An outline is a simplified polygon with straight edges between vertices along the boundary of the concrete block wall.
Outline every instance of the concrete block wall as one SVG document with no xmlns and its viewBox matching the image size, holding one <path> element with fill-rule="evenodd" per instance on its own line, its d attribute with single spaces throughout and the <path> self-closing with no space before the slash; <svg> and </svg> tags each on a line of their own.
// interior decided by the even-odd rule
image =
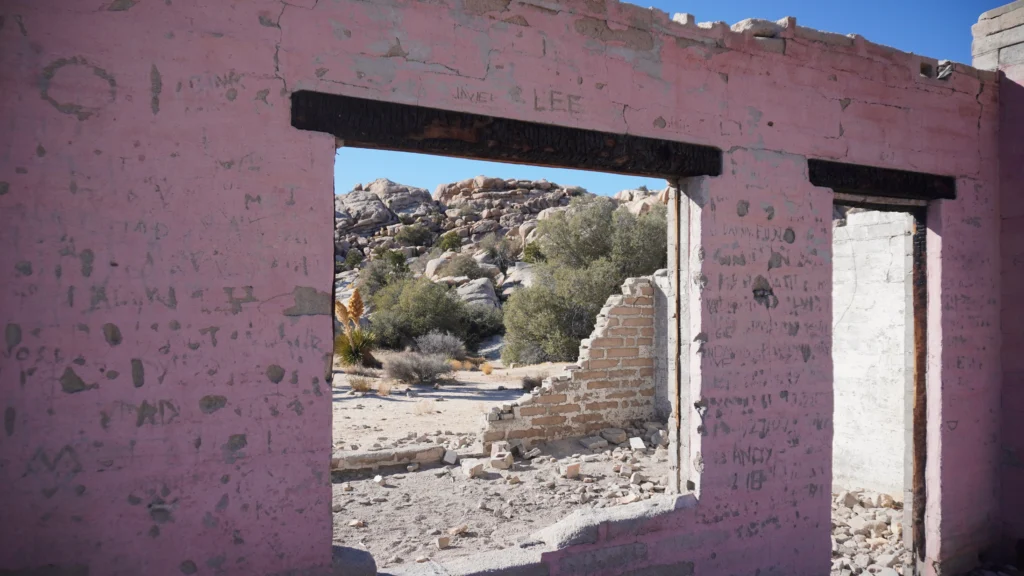
<svg viewBox="0 0 1024 576">
<path fill-rule="evenodd" d="M 1000 317 L 1019 318 L 1018 230 L 1021 205 L 1019 178 L 1019 120 L 1000 116 L 1000 100 L 1012 82 L 958 63 L 940 78 L 920 74 L 927 57 L 797 25 L 796 18 L 732 28 L 610 0 L 282 1 L 231 2 L 99 0 L 87 8 L 61 0 L 8 0 L 0 6 L 0 230 L 5 346 L 0 352 L 3 424 L 0 440 L 1 571 L 123 575 L 201 573 L 317 576 L 331 572 L 330 395 L 322 379 L 331 339 L 329 296 L 333 267 L 331 196 L 335 142 L 330 134 L 299 132 L 290 125 L 289 95 L 309 90 L 577 128 L 705 144 L 723 150 L 723 174 L 688 188 L 684 253 L 687 333 L 689 468 L 697 488 L 693 506 L 625 525 L 544 557 L 549 574 L 658 574 L 691 563 L 696 574 L 817 574 L 828 570 L 828 479 L 831 475 L 832 371 L 820 342 L 830 342 L 830 195 L 807 182 L 807 157 L 955 176 L 957 199 L 932 203 L 928 217 L 929 406 L 926 574 L 954 572 L 992 544 L 993 526 L 1002 514 L 1007 535 L 1021 522 L 1006 505 L 1021 502 L 1006 486 L 1020 486 L 1017 435 L 1000 434 L 1000 413 L 1019 399 L 1020 354 L 999 354 L 1022 340 L 1017 332 L 1000 333 Z M 794 312 L 817 331 L 790 338 L 779 327 Z"/>
<path fill-rule="evenodd" d="M 1024 482 L 1024 410 L 1024 324 L 1018 320 L 1024 317 L 1024 187 L 1024 89 L 1024 1 L 1018 1 L 984 12 L 972 28 L 974 65 L 980 69 L 997 70 L 1002 74 L 999 84 L 999 154 L 1000 266 L 1001 346 L 1002 389 L 1000 399 L 1000 491 L 1001 514 L 1000 533 L 1006 548 L 1024 565 L 1024 491 L 1020 490 Z"/>
<path fill-rule="evenodd" d="M 586 435 L 604 428 L 625 426 L 634 421 L 655 420 L 655 321 L 656 311 L 654 282 L 652 276 L 627 279 L 622 286 L 622 294 L 609 297 L 597 318 L 595 327 L 589 338 L 582 341 L 578 362 L 563 374 L 545 379 L 541 387 L 515 401 L 484 416 L 484 429 L 481 433 L 485 448 L 494 441 L 520 439 L 528 446 L 535 442 Z"/>
<path fill-rule="evenodd" d="M 889 494 L 897 500 L 904 500 L 908 442 L 912 446 L 908 433 L 913 420 L 906 417 L 913 375 L 912 236 L 913 218 L 907 213 L 849 210 L 844 220 L 834 220 L 832 269 L 834 416 L 832 491 L 860 488 Z"/>
</svg>

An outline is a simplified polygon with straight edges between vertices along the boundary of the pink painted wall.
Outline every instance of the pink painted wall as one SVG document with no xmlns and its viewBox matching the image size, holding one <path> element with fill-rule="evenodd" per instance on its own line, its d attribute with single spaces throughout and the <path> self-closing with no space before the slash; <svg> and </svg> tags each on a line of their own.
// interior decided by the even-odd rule
<svg viewBox="0 0 1024 576">
<path fill-rule="evenodd" d="M 1024 312 L 1019 296 L 1024 292 L 1024 173 L 1024 148 L 1020 136 L 1024 128 L 1024 29 L 1024 5 L 1016 2 L 984 12 L 972 29 L 973 35 L 972 52 L 976 66 L 1001 71 L 999 82 L 999 186 L 1001 297 L 1001 364 L 1002 372 L 1000 450 L 1000 507 L 1002 520 L 1000 534 L 1006 546 L 1019 562 L 1024 562 L 1024 495 L 1019 488 L 1024 485 L 1024 421 L 1020 417 L 1024 412 L 1024 361 L 1020 352 L 1024 341 L 1024 328 L 1019 324 Z"/>
<path fill-rule="evenodd" d="M 945 81 L 919 76 L 921 58 L 851 38 L 789 27 L 773 40 L 670 22 L 664 14 L 604 0 L 386 0 L 106 1 L 81 7 L 56 0 L 21 0 L 0 7 L 0 235 L 6 344 L 0 355 L 5 430 L 0 436 L 0 508 L 10 520 L 0 528 L 0 568 L 84 565 L 97 574 L 260 574 L 326 570 L 330 560 L 329 391 L 322 381 L 331 321 L 326 307 L 314 292 L 331 286 L 332 137 L 290 129 L 287 93 L 305 89 L 714 145 L 727 151 L 723 177 L 705 182 L 708 202 L 693 214 L 692 241 L 746 253 L 746 265 L 736 268 L 706 260 L 693 268 L 707 280 L 704 293 L 693 295 L 692 332 L 705 332 L 717 356 L 695 357 L 691 395 L 708 403 L 704 433 L 690 442 L 701 471 L 698 506 L 625 532 L 602 529 L 602 551 L 575 547 L 546 558 L 553 574 L 572 573 L 596 558 L 609 576 L 640 566 L 694 562 L 700 573 L 771 574 L 823 572 L 828 564 L 828 493 L 831 453 L 830 292 L 830 194 L 806 183 L 804 156 L 955 175 L 961 197 L 935 207 L 929 249 L 932 298 L 929 395 L 936 422 L 929 443 L 929 559 L 964 559 L 989 544 L 988 527 L 997 510 L 995 453 L 999 391 L 998 322 L 987 307 L 999 303 L 995 141 L 996 91 L 992 76 L 960 65 Z M 770 281 L 778 306 L 755 305 L 751 283 L 758 275 Z M 800 321 L 795 337 L 781 336 L 777 323 Z M 731 340 L 716 331 L 737 324 Z M 622 563 L 599 560 L 621 552 Z M 728 350 L 740 360 L 721 362 Z"/>
</svg>

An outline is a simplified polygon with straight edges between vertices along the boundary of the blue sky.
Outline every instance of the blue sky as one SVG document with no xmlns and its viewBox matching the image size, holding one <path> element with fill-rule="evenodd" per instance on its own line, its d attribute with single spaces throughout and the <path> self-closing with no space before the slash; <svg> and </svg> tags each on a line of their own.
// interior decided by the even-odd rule
<svg viewBox="0 0 1024 576">
<path fill-rule="evenodd" d="M 643 0 L 635 3 L 658 8 L 670 13 L 687 12 L 695 15 L 697 21 L 723 21 L 730 24 L 752 17 L 776 20 L 785 16 L 796 16 L 799 25 L 840 33 L 857 33 L 871 41 L 939 59 L 970 63 L 971 26 L 981 13 L 1005 3 L 1009 0 L 860 0 L 855 2 L 831 0 Z M 349 148 L 341 148 L 337 154 L 335 170 L 335 191 L 340 194 L 351 190 L 356 183 L 367 183 L 377 178 L 385 177 L 397 182 L 433 190 L 437 185 L 483 174 L 503 178 L 544 179 L 561 184 L 582 186 L 593 193 L 612 194 L 620 190 L 645 185 L 652 189 L 663 189 L 664 181 L 644 178 L 560 169 L 543 168 L 423 155 Z"/>
</svg>

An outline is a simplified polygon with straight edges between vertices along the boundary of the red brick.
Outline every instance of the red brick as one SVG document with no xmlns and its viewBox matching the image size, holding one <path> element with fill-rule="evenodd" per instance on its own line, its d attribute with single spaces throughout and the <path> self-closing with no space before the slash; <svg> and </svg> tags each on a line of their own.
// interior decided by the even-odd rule
<svg viewBox="0 0 1024 576">
<path fill-rule="evenodd" d="M 581 371 L 583 370 L 573 372 L 573 380 L 579 382 L 588 380 L 603 379 L 607 377 L 607 370 L 591 370 Z"/>
<path fill-rule="evenodd" d="M 617 328 L 612 328 L 607 331 L 607 336 L 636 336 L 638 333 L 638 329 L 634 327 L 615 327 Z M 651 330 L 653 331 L 653 327 Z"/>
<path fill-rule="evenodd" d="M 550 414 L 561 414 L 579 412 L 581 407 L 577 404 L 564 404 L 562 405 L 555 405 L 550 407 Z"/>
<path fill-rule="evenodd" d="M 606 350 L 602 349 L 593 349 L 585 351 L 590 359 L 604 359 Z"/>
<path fill-rule="evenodd" d="M 619 362 L 617 359 L 603 359 L 599 360 L 593 360 L 589 361 L 588 369 L 594 369 L 611 368 L 617 366 Z"/>
<path fill-rule="evenodd" d="M 651 317 L 631 317 L 622 319 L 621 325 L 624 326 L 647 327 L 653 325 L 653 316 Z"/>
<path fill-rule="evenodd" d="M 598 380 L 596 381 L 588 382 L 585 387 L 589 390 L 598 390 L 603 389 L 616 388 L 620 387 L 619 381 Z"/>
<path fill-rule="evenodd" d="M 635 343 L 637 346 L 646 345 L 648 346 L 653 345 L 653 339 L 646 337 L 641 337 L 636 339 Z"/>
<path fill-rule="evenodd" d="M 567 398 L 565 394 L 559 394 L 557 395 L 540 395 L 535 397 L 534 402 L 540 404 L 555 404 L 564 403 Z"/>
<path fill-rule="evenodd" d="M 654 296 L 654 288 L 650 286 L 642 286 L 637 289 L 637 293 L 643 296 Z"/>
<path fill-rule="evenodd" d="M 483 442 L 491 442 L 503 440 L 505 439 L 505 430 L 486 430 L 483 435 Z"/>
<path fill-rule="evenodd" d="M 638 374 L 635 368 L 625 369 L 609 370 L 605 376 L 609 379 L 628 379 L 637 377 Z"/>
<path fill-rule="evenodd" d="M 625 366 L 636 367 L 644 367 L 653 366 L 653 358 L 633 358 L 631 359 L 625 359 L 621 360 L 621 365 L 625 367 Z"/>
<path fill-rule="evenodd" d="M 634 390 L 626 390 L 607 394 L 606 398 L 610 400 L 615 399 L 632 398 L 636 396 L 637 392 Z"/>
<path fill-rule="evenodd" d="M 635 348 L 613 348 L 606 351 L 608 358 L 614 358 L 635 357 L 640 352 Z"/>
<path fill-rule="evenodd" d="M 584 407 L 585 411 L 589 412 L 593 412 L 610 409 L 617 408 L 619 407 L 619 403 L 616 401 L 607 401 L 603 402 L 598 402 L 587 404 Z"/>
<path fill-rule="evenodd" d="M 507 439 L 539 437 L 537 438 L 544 437 L 544 430 L 541 428 L 532 428 L 530 429 L 509 431 L 507 435 Z"/>
<path fill-rule="evenodd" d="M 603 421 L 603 416 L 599 414 L 582 414 L 572 418 L 572 423 L 590 423 L 599 421 Z"/>
<path fill-rule="evenodd" d="M 542 415 L 547 413 L 548 408 L 544 406 L 528 406 L 520 408 L 520 415 L 524 417 Z"/>
<path fill-rule="evenodd" d="M 639 390 L 639 395 L 647 397 L 654 396 L 655 392 L 656 391 L 652 388 L 645 388 Z"/>
<path fill-rule="evenodd" d="M 543 417 L 536 417 L 531 420 L 531 424 L 535 426 L 547 426 L 564 424 L 566 420 L 565 416 L 545 416 Z"/>
<path fill-rule="evenodd" d="M 654 374 L 654 368 L 652 367 L 650 368 L 641 368 L 639 371 L 639 375 L 642 376 L 653 376 Z"/>
<path fill-rule="evenodd" d="M 609 316 L 635 316 L 641 314 L 640 309 L 631 307 L 623 306 L 617 306 L 612 308 L 609 312 Z"/>
<path fill-rule="evenodd" d="M 587 433 L 591 433 L 596 432 L 608 427 L 607 423 L 603 421 L 603 417 L 598 421 L 584 425 L 584 429 Z"/>
<path fill-rule="evenodd" d="M 634 306 L 645 306 L 650 307 L 654 305 L 653 298 L 649 297 L 638 297 L 631 300 L 630 304 Z"/>
<path fill-rule="evenodd" d="M 610 348 L 622 346 L 622 342 L 621 338 L 605 337 L 596 338 L 591 341 L 591 349 L 598 348 Z"/>
<path fill-rule="evenodd" d="M 655 336 L 653 327 L 641 327 L 638 331 L 638 335 L 645 337 L 651 337 Z"/>
</svg>

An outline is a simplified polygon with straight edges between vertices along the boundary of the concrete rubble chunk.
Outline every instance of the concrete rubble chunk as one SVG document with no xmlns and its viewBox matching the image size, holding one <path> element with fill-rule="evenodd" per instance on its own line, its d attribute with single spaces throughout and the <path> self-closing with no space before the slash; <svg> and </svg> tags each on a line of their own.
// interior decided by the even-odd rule
<svg viewBox="0 0 1024 576">
<path fill-rule="evenodd" d="M 442 461 L 444 464 L 453 465 L 457 464 L 459 460 L 458 453 L 453 450 L 447 449 L 444 453 Z"/>
<path fill-rule="evenodd" d="M 448 534 L 453 536 L 458 535 L 466 534 L 469 530 L 469 526 L 464 524 L 465 525 L 460 525 L 449 529 Z"/>
<path fill-rule="evenodd" d="M 435 544 L 438 550 L 442 550 L 448 548 L 451 540 L 449 536 L 440 536 L 435 540 Z"/>
<path fill-rule="evenodd" d="M 511 451 L 509 442 L 505 441 L 496 441 L 491 446 L 491 458 L 496 457 L 503 453 L 507 453 Z"/>
<path fill-rule="evenodd" d="M 600 434 L 604 439 L 613 444 L 620 444 L 626 442 L 628 439 L 628 435 L 624 430 L 616 428 L 608 428 L 601 431 Z"/>
<path fill-rule="evenodd" d="M 513 456 L 507 452 L 500 452 L 490 459 L 490 466 L 495 469 L 504 470 L 511 468 L 514 462 Z"/>
<path fill-rule="evenodd" d="M 638 437 L 633 437 L 629 439 L 630 448 L 634 450 L 645 450 L 646 446 L 642 439 Z"/>
<path fill-rule="evenodd" d="M 598 437 L 587 437 L 580 439 L 579 443 L 585 447 L 585 448 L 593 450 L 596 449 L 602 449 L 608 447 L 608 442 L 602 438 Z"/>
<path fill-rule="evenodd" d="M 469 478 L 477 477 L 483 474 L 484 465 L 483 463 L 473 459 L 466 459 L 461 462 L 461 467 L 464 474 Z"/>
<path fill-rule="evenodd" d="M 570 463 L 561 468 L 560 473 L 562 477 L 569 479 L 575 479 L 579 477 L 580 473 L 580 469 L 581 465 L 578 463 Z"/>
</svg>

